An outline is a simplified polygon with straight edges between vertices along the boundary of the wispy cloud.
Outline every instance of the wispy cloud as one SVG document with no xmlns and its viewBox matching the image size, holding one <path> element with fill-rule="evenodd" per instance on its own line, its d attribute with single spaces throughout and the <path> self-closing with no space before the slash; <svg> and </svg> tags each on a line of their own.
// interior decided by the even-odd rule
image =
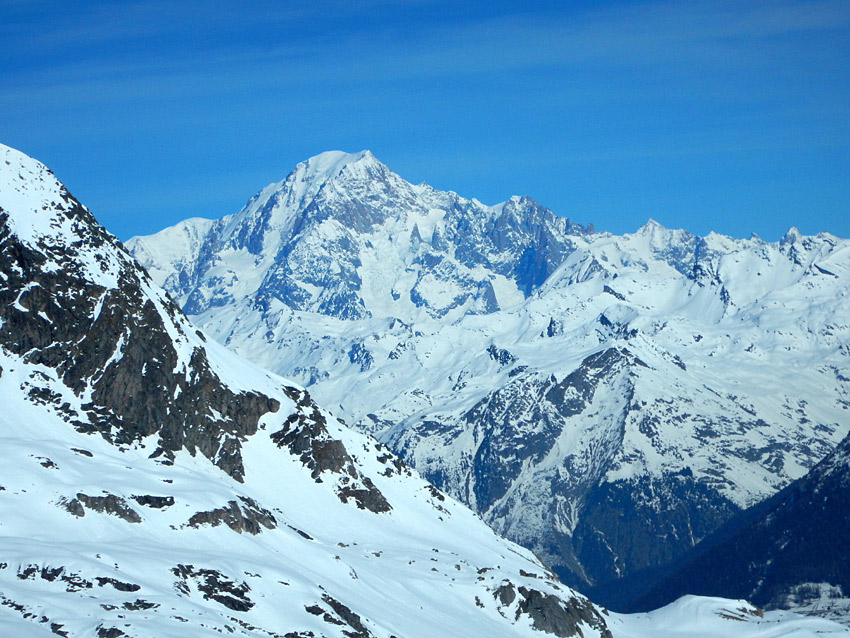
<svg viewBox="0 0 850 638">
<path fill-rule="evenodd" d="M 336 22 L 331 33 L 309 37 L 298 34 L 302 21 L 312 22 L 324 5 L 342 6 L 338 3 L 292 4 L 285 10 L 254 7 L 233 17 L 232 3 L 193 3 L 139 2 L 96 7 L 58 30 L 26 35 L 32 46 L 60 52 L 89 47 L 95 42 L 162 38 L 196 28 L 199 35 L 189 45 L 132 49 L 113 60 L 105 54 L 58 57 L 33 74 L 32 69 L 6 70 L 18 88 L 31 87 L 36 91 L 52 87 L 66 94 L 69 87 L 78 84 L 82 94 L 96 91 L 99 97 L 135 95 L 130 85 L 147 94 L 161 78 L 169 89 L 192 94 L 202 89 L 247 91 L 290 81 L 361 82 L 387 82 L 436 77 L 475 75 L 538 69 L 547 70 L 613 71 L 651 67 L 656 72 L 683 66 L 707 69 L 723 64 L 724 70 L 774 64 L 791 45 L 782 39 L 816 31 L 846 28 L 850 23 L 850 3 L 828 0 L 824 2 L 780 2 L 654 3 L 582 13 L 534 12 L 502 15 L 496 18 L 473 18 L 446 26 L 435 22 L 369 25 L 361 21 L 349 26 Z M 817 57 L 819 49 L 797 49 L 794 54 Z M 292 27 L 275 36 L 275 27 L 290 22 Z M 212 49 L 208 40 L 226 34 Z M 252 36 L 253 27 L 263 28 Z"/>
</svg>

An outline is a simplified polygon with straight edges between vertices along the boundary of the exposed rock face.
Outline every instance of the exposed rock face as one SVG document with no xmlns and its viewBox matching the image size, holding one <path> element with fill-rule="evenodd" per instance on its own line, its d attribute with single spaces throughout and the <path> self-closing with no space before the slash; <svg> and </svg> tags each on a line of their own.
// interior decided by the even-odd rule
<svg viewBox="0 0 850 638">
<path fill-rule="evenodd" d="M 84 509 L 79 505 L 80 503 L 87 508 L 97 512 L 107 513 L 118 517 L 128 522 L 135 523 L 141 523 L 142 519 L 136 511 L 129 507 L 126 501 L 122 498 L 113 494 L 107 494 L 104 496 L 92 496 L 81 493 L 77 493 L 76 498 L 66 503 L 66 508 L 71 512 L 79 516 L 84 515 Z"/>
<path fill-rule="evenodd" d="M 341 602 L 326 594 L 321 597 L 323 601 L 331 610 L 327 610 L 318 604 L 305 607 L 307 612 L 317 616 L 321 616 L 325 622 L 335 625 L 346 626 L 350 629 L 345 630 L 345 635 L 350 638 L 373 638 L 374 634 L 363 624 L 361 617 Z"/>
<path fill-rule="evenodd" d="M 159 509 L 171 506 L 175 503 L 174 497 L 170 496 L 140 495 L 135 495 L 131 498 L 141 505 Z"/>
<path fill-rule="evenodd" d="M 244 475 L 238 441 L 256 432 L 260 416 L 279 409 L 275 400 L 254 392 L 233 393 L 210 369 L 203 349 L 192 345 L 186 331 L 192 328 L 177 319 L 179 309 L 165 296 L 151 298 L 151 285 L 145 273 L 66 190 L 53 209 L 43 212 L 59 226 L 67 227 L 73 238 L 66 243 L 55 243 L 49 234 L 28 243 L 15 233 L 7 211 L 0 211 L 0 269 L 5 285 L 0 291 L 0 345 L 30 363 L 52 369 L 59 380 L 82 398 L 78 411 L 67 405 L 55 405 L 83 432 L 97 432 L 120 446 L 157 434 L 160 453 L 170 458 L 176 450 L 199 451 L 237 479 Z M 107 287 L 90 279 L 92 266 L 114 277 L 115 287 Z M 38 379 L 34 379 L 29 393 L 39 395 Z M 47 395 L 42 400 L 52 403 L 55 398 Z M 163 397 L 162 401 L 150 401 L 151 396 Z"/>
<path fill-rule="evenodd" d="M 238 583 L 232 580 L 222 573 L 216 570 L 197 568 L 192 565 L 179 564 L 171 570 L 177 579 L 175 587 L 188 592 L 190 582 L 200 591 L 205 599 L 214 601 L 233 611 L 245 612 L 253 608 L 254 602 L 247 596 L 251 589 L 249 585 L 243 581 Z"/>
<path fill-rule="evenodd" d="M 600 631 L 600 637 L 613 638 L 598 610 L 591 605 L 587 605 L 575 598 L 567 605 L 558 597 L 527 586 L 516 587 L 509 581 L 505 581 L 492 593 L 501 606 L 500 613 L 505 614 L 512 610 L 516 619 L 526 616 L 536 630 L 556 636 L 563 637 L 580 635 L 582 625 L 589 626 Z"/>
<path fill-rule="evenodd" d="M 578 368 L 560 380 L 523 372 L 481 401 L 455 421 L 428 421 L 392 430 L 387 440 L 438 486 L 475 506 L 492 526 L 534 548 L 571 584 L 611 582 L 624 574 L 666 563 L 685 552 L 741 508 L 715 487 L 695 481 L 691 470 L 605 481 L 605 476 L 622 464 L 625 433 L 648 420 L 649 413 L 633 405 L 635 373 L 648 365 L 625 349 L 611 348 L 587 357 Z M 461 463 L 448 450 L 463 449 Z M 565 442 L 579 440 L 581 445 L 573 449 Z M 616 389 L 617 402 L 612 401 L 611 388 Z"/>
<path fill-rule="evenodd" d="M 306 391 L 286 388 L 287 395 L 297 402 L 297 410 L 287 418 L 282 429 L 271 434 L 271 439 L 280 447 L 287 447 L 291 453 L 299 457 L 303 464 L 310 469 L 312 478 L 320 483 L 322 473 L 329 472 L 339 476 L 336 487 L 336 492 L 343 503 L 352 498 L 359 508 L 378 513 L 390 511 L 391 506 L 369 478 L 362 475 L 358 470 L 342 442 L 333 438 L 328 434 L 324 417 L 310 398 Z"/>
<path fill-rule="evenodd" d="M 245 497 L 240 497 L 241 503 L 234 500 L 229 501 L 226 506 L 209 511 L 199 512 L 191 516 L 187 524 L 191 527 L 197 527 L 203 525 L 210 525 L 214 527 L 224 523 L 231 529 L 240 533 L 245 532 L 255 535 L 260 533 L 262 528 L 273 529 L 277 526 L 277 522 L 273 514 L 261 506 L 252 499 Z"/>
</svg>

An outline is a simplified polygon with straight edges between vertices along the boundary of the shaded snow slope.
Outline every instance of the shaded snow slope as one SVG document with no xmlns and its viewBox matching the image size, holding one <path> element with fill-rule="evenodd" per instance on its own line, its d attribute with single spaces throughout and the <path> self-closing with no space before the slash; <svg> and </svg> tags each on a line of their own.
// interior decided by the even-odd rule
<svg viewBox="0 0 850 638">
<path fill-rule="evenodd" d="M 845 549 L 845 541 L 850 533 L 850 435 L 828 456 L 805 475 L 774 496 L 738 516 L 679 560 L 666 574 L 624 607 L 651 609 L 685 593 L 741 596 L 768 608 L 805 609 L 808 613 L 839 617 L 849 624 L 847 599 L 850 592 L 850 556 Z"/>
</svg>

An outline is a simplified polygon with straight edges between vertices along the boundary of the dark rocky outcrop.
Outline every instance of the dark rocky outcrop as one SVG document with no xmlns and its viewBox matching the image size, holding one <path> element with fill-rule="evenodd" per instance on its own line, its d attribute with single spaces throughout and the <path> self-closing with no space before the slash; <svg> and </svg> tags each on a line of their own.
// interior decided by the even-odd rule
<svg viewBox="0 0 850 638">
<path fill-rule="evenodd" d="M 96 577 L 99 586 L 102 587 L 109 585 L 119 591 L 128 592 L 134 592 L 142 589 L 139 585 L 132 583 L 127 583 L 116 579 L 112 577 Z"/>
<path fill-rule="evenodd" d="M 92 589 L 94 585 L 91 581 L 76 573 L 68 571 L 65 567 L 61 566 L 55 567 L 47 565 L 42 566 L 31 564 L 27 565 L 19 565 L 17 573 L 17 578 L 21 580 L 31 580 L 40 579 L 51 583 L 55 582 L 64 584 L 66 592 L 75 592 Z"/>
<path fill-rule="evenodd" d="M 165 508 L 174 505 L 175 501 L 174 497 L 169 496 L 139 495 L 135 495 L 131 498 L 141 505 L 152 508 L 159 509 Z"/>
<path fill-rule="evenodd" d="M 157 454 L 169 459 L 180 448 L 203 454 L 239 481 L 244 476 L 239 441 L 256 432 L 259 417 L 280 407 L 277 401 L 256 392 L 235 392 L 222 383 L 212 370 L 193 330 L 167 296 L 152 297 L 153 287 L 146 273 L 70 194 L 62 190 L 62 200 L 42 215 L 52 215 L 60 225 L 71 223 L 75 241 L 65 242 L 61 236 L 45 235 L 32 244 L 13 234 L 8 212 L 0 209 L 0 268 L 5 284 L 0 290 L 0 345 L 29 363 L 42 365 L 55 371 L 56 377 L 77 396 L 90 395 L 90 401 L 82 405 L 85 415 L 78 414 L 34 377 L 29 394 L 34 401 L 51 404 L 82 432 L 98 433 L 118 445 L 127 445 L 156 433 L 158 440 Z M 104 273 L 116 274 L 117 287 L 107 287 L 98 283 Z"/>
<path fill-rule="evenodd" d="M 509 581 L 505 581 L 493 591 L 494 598 L 501 606 L 503 615 L 506 609 L 514 609 L 514 619 L 518 620 L 523 616 L 527 616 L 534 628 L 542 632 L 563 638 L 583 635 L 582 626 L 597 630 L 603 638 L 613 638 L 604 619 L 588 599 L 572 597 L 566 602 L 557 596 L 524 586 L 517 587 Z"/>
<path fill-rule="evenodd" d="M 85 508 L 98 512 L 112 515 L 131 523 L 142 523 L 142 517 L 128 505 L 125 499 L 116 495 L 107 493 L 101 496 L 93 496 L 78 492 L 75 498 L 60 502 L 63 507 L 76 516 L 81 517 L 85 515 Z"/>
<path fill-rule="evenodd" d="M 325 622 L 331 625 L 343 626 L 347 626 L 352 630 L 343 630 L 343 634 L 351 638 L 373 638 L 374 634 L 363 625 L 361 617 L 345 605 L 327 594 L 323 594 L 322 599 L 330 608 L 330 611 L 317 604 L 304 607 L 307 612 L 320 618 Z"/>
<path fill-rule="evenodd" d="M 218 526 L 222 524 L 239 533 L 245 532 L 253 535 L 260 534 L 262 528 L 271 529 L 277 528 L 277 521 L 271 512 L 262 507 L 252 499 L 239 496 L 240 503 L 235 500 L 230 500 L 226 506 L 209 511 L 199 512 L 191 516 L 186 525 L 193 527 L 198 527 L 203 525 Z"/>
<path fill-rule="evenodd" d="M 255 604 L 247 595 L 251 588 L 243 581 L 238 583 L 217 570 L 197 568 L 193 565 L 179 564 L 171 570 L 178 579 L 175 585 L 178 591 L 188 594 L 190 581 L 203 595 L 204 599 L 212 600 L 234 611 L 249 611 Z"/>
<path fill-rule="evenodd" d="M 312 478 L 318 482 L 322 482 L 322 473 L 327 472 L 337 476 L 337 494 L 344 503 L 351 499 L 362 509 L 367 509 L 375 513 L 388 512 L 391 508 L 389 502 L 368 477 L 362 476 L 341 440 L 332 438 L 329 434 L 326 425 L 326 420 L 307 392 L 293 388 L 285 388 L 287 395 L 296 402 L 297 409 L 285 420 L 283 428 L 271 434 L 271 439 L 280 447 L 287 447 L 292 454 L 297 456 L 306 467 L 310 469 Z"/>
</svg>

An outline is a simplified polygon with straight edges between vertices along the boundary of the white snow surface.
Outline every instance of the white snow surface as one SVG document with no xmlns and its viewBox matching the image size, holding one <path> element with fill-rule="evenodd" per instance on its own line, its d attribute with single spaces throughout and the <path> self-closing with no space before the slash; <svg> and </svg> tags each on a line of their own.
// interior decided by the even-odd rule
<svg viewBox="0 0 850 638">
<path fill-rule="evenodd" d="M 452 500 L 439 501 L 423 480 L 410 472 L 385 478 L 374 441 L 330 422 L 331 434 L 341 439 L 393 506 L 392 512 L 377 514 L 342 503 L 330 489 L 312 479 L 299 460 L 273 444 L 267 434 L 280 426 L 291 407 L 265 418 L 262 431 L 244 444 L 246 482 L 240 485 L 203 458 L 180 453 L 172 467 L 149 458 L 154 442 L 118 449 L 98 436 L 81 435 L 60 417 L 22 399 L 20 390 L 37 370 L 3 352 L 0 394 L 5 399 L 0 425 L 4 462 L 0 471 L 0 537 L 2 544 L 0 591 L 4 603 L 21 604 L 32 617 L 28 622 L 6 604 L 0 625 L 30 635 L 43 615 L 73 635 L 92 635 L 97 626 L 130 627 L 133 636 L 191 636 L 222 631 L 257 637 L 284 630 L 315 631 L 318 635 L 339 636 L 341 629 L 303 611 L 329 595 L 358 612 L 375 635 L 431 636 L 448 634 L 461 625 L 466 636 L 531 635 L 529 627 L 505 619 L 490 591 L 507 579 L 568 597 L 574 594 L 551 579 L 530 553 L 496 536 L 478 517 Z M 230 530 L 227 526 L 193 528 L 186 523 L 194 513 L 217 509 L 242 498 L 251 498 L 272 513 L 278 525 L 255 536 Z M 191 577 L 183 588 L 174 569 L 183 564 L 219 572 L 238 585 L 245 583 L 253 608 L 236 612 L 205 598 Z M 62 507 L 81 493 L 91 496 L 115 495 L 139 515 L 140 522 L 130 522 L 114 515 L 87 509 L 80 519 Z M 229 357 L 244 385 L 262 388 L 268 378 L 264 374 Z M 158 509 L 137 504 L 133 496 L 173 497 L 174 505 Z M 80 579 L 79 590 L 70 580 L 51 580 L 43 575 L 61 567 L 64 577 Z M 114 579 L 140 588 L 128 593 L 96 579 Z M 153 605 L 150 609 L 127 610 L 137 599 Z M 24 575 L 29 566 L 36 566 L 35 575 Z M 66 391 L 72 405 L 80 400 Z M 522 577 L 518 569 L 538 575 Z M 475 607 L 476 595 L 485 607 Z"/>
<path fill-rule="evenodd" d="M 762 612 L 745 601 L 691 596 L 685 596 L 671 604 L 649 613 L 628 615 L 613 614 L 608 624 L 613 634 L 621 638 L 643 638 L 651 636 L 662 636 L 666 638 L 714 638 L 739 635 L 755 638 L 813 638 L 824 635 L 841 635 L 846 632 L 850 634 L 850 629 L 841 627 L 829 620 L 801 616 L 787 611 Z"/>
</svg>

